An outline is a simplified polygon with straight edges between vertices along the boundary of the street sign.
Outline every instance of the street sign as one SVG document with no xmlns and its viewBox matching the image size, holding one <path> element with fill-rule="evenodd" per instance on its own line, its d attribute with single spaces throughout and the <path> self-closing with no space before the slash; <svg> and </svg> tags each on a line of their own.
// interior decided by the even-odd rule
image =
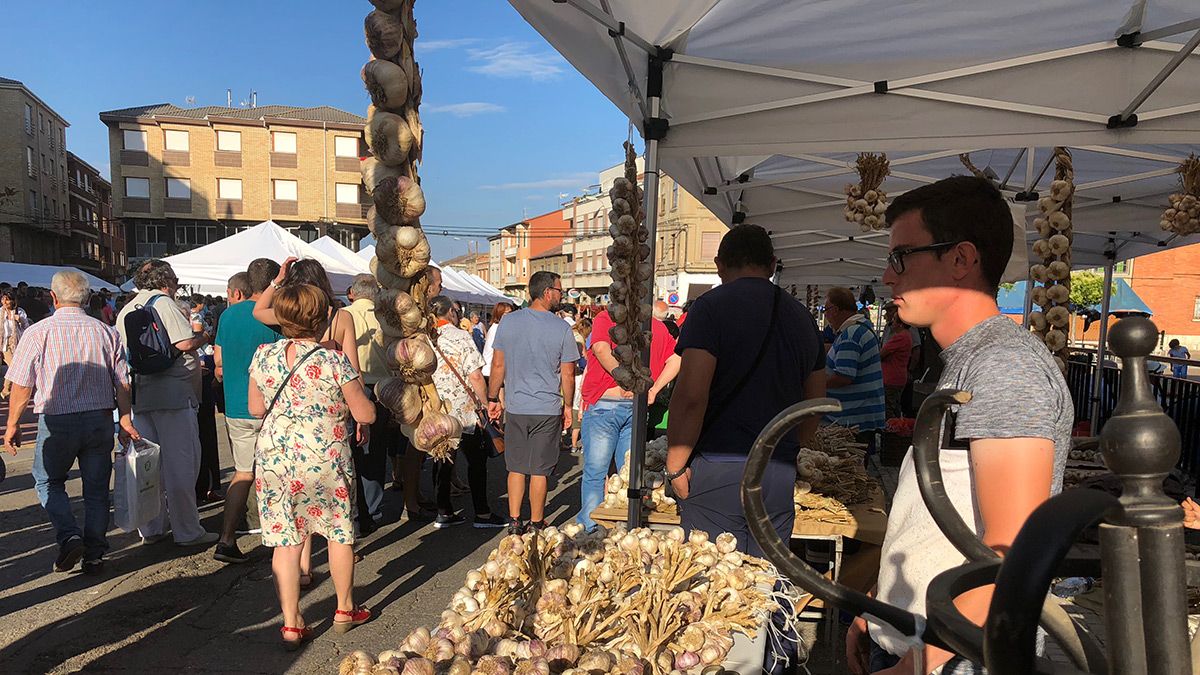
<svg viewBox="0 0 1200 675">
<path fill-rule="evenodd" d="M 667 295 L 667 303 L 670 305 L 677 305 L 680 298 L 678 292 L 673 292 Z"/>
</svg>

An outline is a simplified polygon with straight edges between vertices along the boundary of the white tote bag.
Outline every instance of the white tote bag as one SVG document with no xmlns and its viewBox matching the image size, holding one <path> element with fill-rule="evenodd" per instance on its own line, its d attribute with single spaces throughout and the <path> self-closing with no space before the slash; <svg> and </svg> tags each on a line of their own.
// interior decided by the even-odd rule
<svg viewBox="0 0 1200 675">
<path fill-rule="evenodd" d="M 148 440 L 142 439 L 128 444 L 117 454 L 114 499 L 114 519 L 117 526 L 125 532 L 133 532 L 159 515 L 161 504 L 159 484 L 160 446 Z"/>
</svg>

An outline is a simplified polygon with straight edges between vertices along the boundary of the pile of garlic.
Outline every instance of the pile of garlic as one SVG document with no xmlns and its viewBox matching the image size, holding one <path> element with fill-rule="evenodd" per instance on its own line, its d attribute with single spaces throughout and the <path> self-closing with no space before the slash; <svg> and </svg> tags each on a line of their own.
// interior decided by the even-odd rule
<svg viewBox="0 0 1200 675">
<path fill-rule="evenodd" d="M 661 437 L 647 443 L 644 464 L 644 484 L 654 486 L 649 493 L 648 499 L 650 510 L 661 513 L 677 513 L 678 508 L 675 500 L 666 494 L 665 465 L 667 450 L 666 437 Z M 609 476 L 605 483 L 605 496 L 601 506 L 612 509 L 623 509 L 628 507 L 628 497 L 630 452 L 626 451 L 624 458 L 624 462 L 618 473 Z"/>
<path fill-rule="evenodd" d="M 866 473 L 860 456 L 842 457 L 835 457 L 820 451 L 802 448 L 797 457 L 797 479 L 794 496 L 799 504 L 800 497 L 811 493 L 835 500 L 843 505 L 850 505 L 864 503 L 870 500 L 874 492 L 878 489 L 876 483 Z"/>
<path fill-rule="evenodd" d="M 890 172 L 889 162 L 885 154 L 859 153 L 856 163 L 856 169 L 860 177 L 859 184 L 847 184 L 843 190 L 847 197 L 844 212 L 845 221 L 859 224 L 861 231 L 868 232 L 885 229 L 886 225 L 884 215 L 888 206 L 886 193 L 880 187 L 884 179 Z"/>
<path fill-rule="evenodd" d="M 1177 171 L 1181 176 L 1182 192 L 1171 194 L 1169 198 L 1170 207 L 1164 211 L 1160 223 L 1161 229 L 1181 235 L 1188 235 L 1200 232 L 1200 159 L 1191 153 L 1181 164 Z"/>
<path fill-rule="evenodd" d="M 1033 221 L 1040 237 L 1032 247 L 1034 255 L 1043 261 L 1030 267 L 1030 280 L 1042 285 L 1032 287 L 1032 301 L 1043 310 L 1030 312 L 1029 326 L 1039 334 L 1056 359 L 1061 369 L 1065 369 L 1065 352 L 1071 315 L 1069 310 L 1072 236 L 1071 205 L 1074 191 L 1073 173 L 1070 152 L 1058 146 L 1055 150 L 1056 160 L 1056 175 L 1050 186 L 1050 195 L 1041 198 L 1038 203 L 1040 215 Z"/>
<path fill-rule="evenodd" d="M 772 592 L 780 577 L 767 562 L 737 552 L 735 538 L 727 532 L 712 540 L 698 531 L 686 537 L 680 528 L 665 532 L 616 528 L 605 536 L 587 535 L 577 523 L 504 539 L 484 565 L 468 573 L 466 584 L 455 593 L 438 629 L 419 628 L 408 635 L 396 649 L 384 651 L 376 658 L 359 651 L 344 658 L 338 675 L 524 675 L 558 673 L 565 675 L 695 675 L 726 660 L 736 632 L 753 636 L 767 614 L 785 606 L 794 607 L 800 596 L 794 592 Z"/>
<path fill-rule="evenodd" d="M 644 225 L 643 192 L 637 182 L 636 154 L 631 143 L 625 142 L 626 159 L 624 176 L 616 179 L 609 193 L 612 203 L 612 210 L 608 215 L 613 243 L 607 250 L 612 280 L 609 291 L 608 311 L 614 325 L 608 332 L 614 344 L 613 354 L 620 365 L 612 371 L 612 375 L 617 384 L 628 391 L 639 393 L 646 391 L 652 381 L 648 367 L 641 362 L 642 351 L 649 345 L 649 335 L 642 330 L 643 323 L 651 318 L 651 307 L 642 301 L 650 292 L 653 274 L 653 265 L 650 259 L 649 234 Z"/>
<path fill-rule="evenodd" d="M 367 216 L 369 230 L 377 238 L 376 253 L 369 266 L 383 289 L 376 298 L 376 314 L 387 343 L 388 364 L 394 376 L 375 385 L 378 398 L 401 424 L 415 446 L 438 460 L 450 457 L 461 436 L 461 425 L 445 412 L 431 377 L 437 362 L 431 342 L 433 322 L 427 311 L 427 302 L 438 290 L 437 272 L 430 268 L 431 248 L 418 220 L 427 208 L 417 171 L 423 152 L 423 129 L 418 112 L 422 95 L 421 71 L 414 59 L 413 44 L 417 36 L 413 0 L 370 0 L 377 7 L 364 20 L 364 33 L 372 58 L 360 72 L 371 99 L 365 136 L 373 155 L 361 162 L 363 182 L 374 203 Z"/>
</svg>

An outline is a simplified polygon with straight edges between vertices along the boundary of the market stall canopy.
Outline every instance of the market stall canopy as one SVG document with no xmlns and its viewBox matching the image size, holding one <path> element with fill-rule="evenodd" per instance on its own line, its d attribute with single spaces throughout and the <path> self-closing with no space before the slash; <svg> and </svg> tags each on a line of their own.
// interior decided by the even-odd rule
<svg viewBox="0 0 1200 675">
<path fill-rule="evenodd" d="M 375 247 L 372 243 L 361 248 L 356 254 L 358 256 L 369 263 L 369 261 L 375 256 Z"/>
<path fill-rule="evenodd" d="M 69 270 L 81 273 L 87 280 L 92 291 L 103 289 L 115 292 L 122 290 L 115 285 L 73 267 L 17 263 L 0 263 L 0 280 L 8 283 L 15 287 L 19 282 L 24 282 L 30 286 L 50 289 L 53 275 L 60 271 Z"/>
<path fill-rule="evenodd" d="M 315 249 L 327 255 L 344 263 L 349 267 L 360 269 L 360 273 L 370 273 L 369 266 L 369 257 L 365 260 L 357 253 L 344 246 L 327 235 L 313 241 L 310 245 Z"/>
<path fill-rule="evenodd" d="M 1113 283 L 1114 289 L 1110 302 L 1110 314 L 1127 313 L 1138 313 L 1148 315 L 1153 315 L 1153 310 L 1137 295 L 1126 279 L 1116 278 Z M 1026 282 L 1018 282 L 1007 288 L 1001 288 L 997 298 L 997 302 L 1003 314 L 1022 315 L 1024 311 L 1024 302 L 1026 290 Z M 1101 310 L 1100 303 L 1086 308 L 1097 312 Z"/>
<path fill-rule="evenodd" d="M 165 258 L 171 265 L 182 285 L 190 288 L 195 292 L 222 296 L 226 293 L 228 280 L 235 273 L 246 270 L 250 262 L 259 258 L 268 258 L 280 263 L 289 257 L 316 259 L 325 270 L 335 292 L 342 293 L 352 282 L 354 276 L 360 273 L 360 269 L 327 255 L 289 232 L 272 221 L 268 220 L 235 234 L 196 249 Z"/>
</svg>

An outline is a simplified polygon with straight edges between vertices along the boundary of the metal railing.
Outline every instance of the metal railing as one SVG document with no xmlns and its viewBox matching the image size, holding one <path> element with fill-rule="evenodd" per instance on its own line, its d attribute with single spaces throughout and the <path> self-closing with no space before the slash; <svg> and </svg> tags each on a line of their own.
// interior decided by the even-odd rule
<svg viewBox="0 0 1200 675">
<path fill-rule="evenodd" d="M 1182 450 L 1177 468 L 1196 478 L 1200 478 L 1200 381 L 1172 377 L 1168 371 L 1163 373 L 1147 373 L 1152 395 L 1180 431 Z M 1076 352 L 1069 361 L 1066 377 L 1072 395 L 1076 421 L 1088 421 L 1094 396 L 1099 397 L 1100 413 L 1098 428 L 1092 430 L 1093 435 L 1099 434 L 1116 409 L 1122 389 L 1122 371 L 1111 364 L 1105 365 L 1099 391 L 1094 392 L 1095 352 Z M 1149 362 L 1160 358 L 1150 357 Z M 1185 362 L 1178 359 L 1169 359 L 1174 361 Z"/>
</svg>

